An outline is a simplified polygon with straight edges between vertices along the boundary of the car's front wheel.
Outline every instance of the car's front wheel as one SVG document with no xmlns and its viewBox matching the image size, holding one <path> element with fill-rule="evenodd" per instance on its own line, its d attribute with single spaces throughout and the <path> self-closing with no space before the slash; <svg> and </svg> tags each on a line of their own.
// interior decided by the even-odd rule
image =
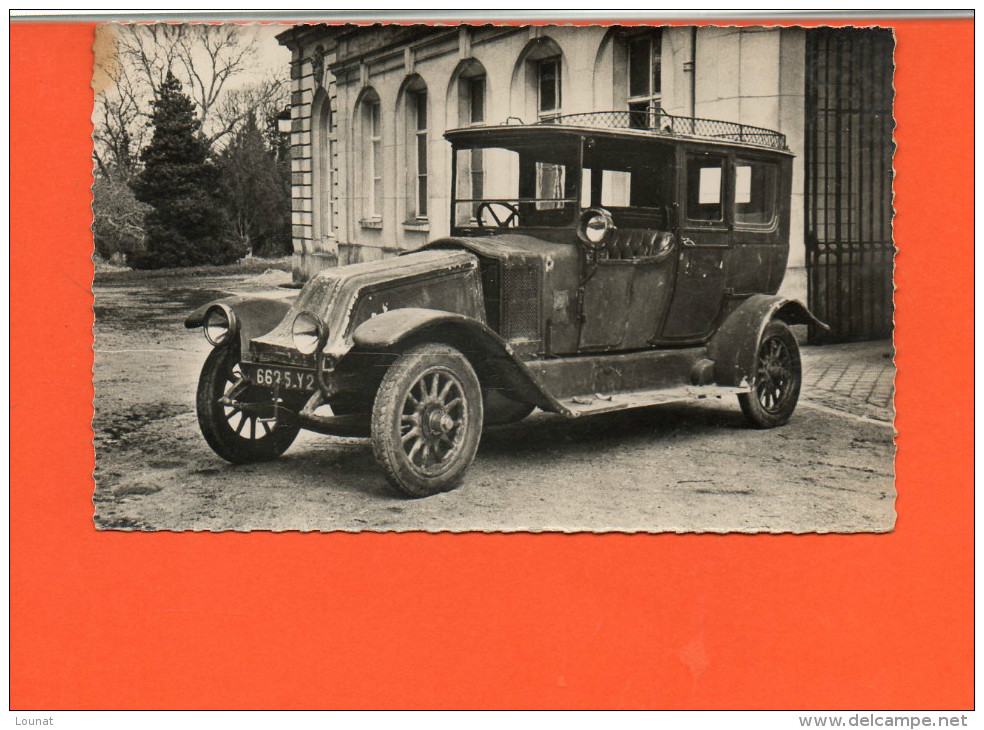
<svg viewBox="0 0 984 730">
<path fill-rule="evenodd" d="M 390 483 L 400 491 L 411 497 L 423 497 L 450 490 L 458 486 L 475 456 L 481 435 L 483 418 L 482 390 L 478 379 L 467 359 L 457 349 L 441 344 L 425 344 L 413 348 L 398 357 L 383 378 L 374 403 L 372 417 L 372 443 L 375 456 Z"/>
<path fill-rule="evenodd" d="M 196 407 L 200 428 L 207 443 L 223 459 L 236 464 L 271 460 L 281 455 L 294 441 L 299 431 L 298 425 L 283 422 L 276 414 L 267 394 L 249 383 L 242 370 L 237 352 L 231 347 L 216 347 L 211 351 L 202 369 L 197 390 Z"/>
<path fill-rule="evenodd" d="M 787 325 L 780 320 L 773 320 L 765 328 L 757 352 L 754 375 L 748 392 L 738 395 L 742 412 L 751 424 L 759 428 L 771 428 L 783 425 L 788 422 L 797 404 L 802 378 L 799 349 L 795 338 Z"/>
</svg>

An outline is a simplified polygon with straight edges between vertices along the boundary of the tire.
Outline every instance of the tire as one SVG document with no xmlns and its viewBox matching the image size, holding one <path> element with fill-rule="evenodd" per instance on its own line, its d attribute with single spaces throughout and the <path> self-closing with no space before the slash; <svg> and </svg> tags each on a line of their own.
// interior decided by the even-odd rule
<svg viewBox="0 0 984 730">
<path fill-rule="evenodd" d="M 773 320 L 765 328 L 757 350 L 754 376 L 748 392 L 738 396 L 741 409 L 749 423 L 758 428 L 772 428 L 786 424 L 794 412 L 798 399 L 802 380 L 801 363 L 798 345 L 788 326 L 783 321 Z"/>
<path fill-rule="evenodd" d="M 413 348 L 400 356 L 387 371 L 381 383 L 373 406 L 371 431 L 374 455 L 390 484 L 407 496 L 419 498 L 451 490 L 459 485 L 477 450 L 482 432 L 483 410 L 481 385 L 468 360 L 455 348 L 439 344 L 425 344 Z"/>
<path fill-rule="evenodd" d="M 235 349 L 216 346 L 209 355 L 202 369 L 197 390 L 196 407 L 200 429 L 207 443 L 217 455 L 234 464 L 268 461 L 279 457 L 294 441 L 300 429 L 297 425 L 285 423 L 275 417 L 269 418 L 250 414 L 218 402 L 235 388 L 241 388 L 236 398 L 241 402 L 261 404 L 268 401 L 269 396 L 262 390 L 248 385 L 240 369 L 238 353 Z"/>
<path fill-rule="evenodd" d="M 483 423 L 484 427 L 514 423 L 522 420 L 531 414 L 535 406 L 509 398 L 494 390 L 483 390 L 483 406 L 484 414 Z"/>
</svg>

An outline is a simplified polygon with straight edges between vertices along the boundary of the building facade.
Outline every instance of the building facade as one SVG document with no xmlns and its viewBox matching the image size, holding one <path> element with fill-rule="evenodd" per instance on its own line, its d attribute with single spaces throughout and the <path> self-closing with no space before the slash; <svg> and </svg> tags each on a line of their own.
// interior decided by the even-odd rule
<svg viewBox="0 0 984 730">
<path fill-rule="evenodd" d="M 866 41 L 867 65 L 859 69 L 847 103 L 841 104 L 842 64 L 865 65 L 864 50 L 845 53 L 839 35 L 832 42 L 802 28 L 609 26 L 297 26 L 278 36 L 291 51 L 294 278 L 304 280 L 323 268 L 374 259 L 417 248 L 450 231 L 450 149 L 442 134 L 447 130 L 475 124 L 500 124 L 515 119 L 528 123 L 562 114 L 600 110 L 645 110 L 655 108 L 677 115 L 727 120 L 762 127 L 785 133 L 790 150 L 795 154 L 789 264 L 782 291 L 802 299 L 816 300 L 807 284 L 827 286 L 827 297 L 842 284 L 808 274 L 808 264 L 840 266 L 853 255 L 830 248 L 827 240 L 862 234 L 862 215 L 872 216 L 876 207 L 881 228 L 864 230 L 891 249 L 891 45 L 887 46 L 888 78 L 883 70 L 886 47 Z M 870 286 L 884 278 L 885 256 L 856 282 Z M 878 124 L 871 124 L 864 104 L 877 98 Z M 854 210 L 854 220 L 845 227 L 840 222 L 840 208 Z M 473 188 L 491 171 L 472 169 Z M 853 146 L 832 144 L 833 137 L 843 135 Z M 822 238 L 826 258 L 815 255 Z M 846 193 L 840 177 L 851 176 Z"/>
</svg>

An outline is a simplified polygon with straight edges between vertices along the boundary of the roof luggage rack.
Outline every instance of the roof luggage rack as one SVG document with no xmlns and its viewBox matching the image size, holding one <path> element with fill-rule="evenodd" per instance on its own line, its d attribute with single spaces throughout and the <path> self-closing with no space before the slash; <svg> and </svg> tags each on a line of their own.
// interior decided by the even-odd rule
<svg viewBox="0 0 984 730">
<path fill-rule="evenodd" d="M 781 150 L 787 150 L 786 136 L 774 130 L 727 121 L 720 120 L 672 115 L 660 110 L 651 109 L 646 111 L 601 111 L 566 114 L 544 119 L 540 124 L 548 124 L 607 129 L 620 129 L 647 132 L 655 136 L 683 136 L 756 145 Z"/>
</svg>

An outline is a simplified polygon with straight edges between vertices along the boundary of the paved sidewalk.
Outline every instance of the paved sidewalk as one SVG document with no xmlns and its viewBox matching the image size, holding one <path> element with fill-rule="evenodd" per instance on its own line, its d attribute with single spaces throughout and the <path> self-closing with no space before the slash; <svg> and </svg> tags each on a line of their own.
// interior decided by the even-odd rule
<svg viewBox="0 0 984 730">
<path fill-rule="evenodd" d="M 889 340 L 818 346 L 803 346 L 801 350 L 804 378 L 801 400 L 807 406 L 812 405 L 868 419 L 890 423 L 894 420 L 893 400 L 895 371 L 893 343 Z"/>
</svg>

